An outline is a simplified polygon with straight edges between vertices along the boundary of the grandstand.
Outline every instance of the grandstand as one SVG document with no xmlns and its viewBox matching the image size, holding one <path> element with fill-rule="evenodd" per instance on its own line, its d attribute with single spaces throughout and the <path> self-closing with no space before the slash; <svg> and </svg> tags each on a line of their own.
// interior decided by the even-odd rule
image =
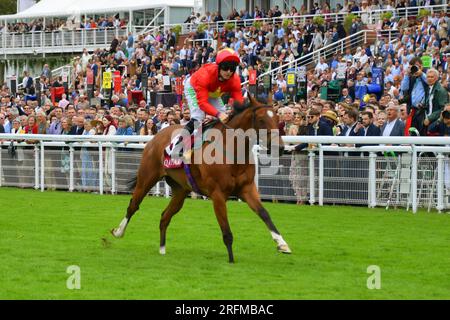
<svg viewBox="0 0 450 320">
<path fill-rule="evenodd" d="M 138 0 L 128 4 L 118 0 L 113 1 L 61 0 L 43 0 L 28 9 L 13 15 L 0 16 L 0 58 L 3 63 L 4 69 L 0 74 L 0 78 L 5 79 L 13 75 L 21 75 L 25 69 L 35 74 L 45 63 L 49 63 L 55 67 L 60 67 L 71 59 L 74 54 L 81 54 L 85 48 L 91 52 L 99 48 L 107 48 L 113 39 L 128 36 L 129 31 L 136 35 L 158 29 L 160 25 L 183 22 L 194 8 L 194 1 L 169 0 L 165 1 L 148 1 Z M 84 27 L 91 22 L 99 23 L 98 27 Z M 14 28 L 15 25 L 25 25 L 29 27 L 18 29 Z M 100 21 L 106 21 L 105 27 L 101 25 Z"/>
</svg>

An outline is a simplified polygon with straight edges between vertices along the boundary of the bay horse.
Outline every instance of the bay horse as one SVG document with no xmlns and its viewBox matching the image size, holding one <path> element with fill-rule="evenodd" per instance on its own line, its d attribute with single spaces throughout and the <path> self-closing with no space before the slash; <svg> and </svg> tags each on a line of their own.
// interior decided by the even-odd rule
<svg viewBox="0 0 450 320">
<path fill-rule="evenodd" d="M 232 249 L 233 237 L 228 220 L 226 202 L 230 196 L 235 196 L 245 201 L 248 205 L 264 222 L 268 228 L 279 252 L 286 253 L 292 252 L 270 218 L 269 214 L 262 204 L 255 183 L 255 166 L 247 156 L 243 164 L 227 164 L 226 162 L 209 164 L 205 163 L 190 165 L 191 174 L 197 185 L 197 190 L 212 200 L 215 214 L 221 229 L 224 243 L 227 249 L 230 263 L 235 262 Z M 164 149 L 170 144 L 172 135 L 176 129 L 181 129 L 180 125 L 166 127 L 158 133 L 146 145 L 137 175 L 131 188 L 135 187 L 128 207 L 126 217 L 121 221 L 120 226 L 110 231 L 114 237 L 120 238 L 124 235 L 126 228 L 132 217 L 139 208 L 140 204 L 151 188 L 163 177 L 172 189 L 172 197 L 170 203 L 162 213 L 160 223 L 160 254 L 164 255 L 166 251 L 166 234 L 167 228 L 172 218 L 182 207 L 187 196 L 193 189 L 183 168 L 175 169 L 165 169 L 163 164 L 164 158 Z M 265 106 L 250 96 L 250 105 L 246 108 L 239 111 L 234 110 L 227 123 L 219 122 L 212 127 L 224 133 L 226 129 L 258 130 L 262 129 L 271 130 L 278 130 L 278 117 L 271 106 Z M 276 138 L 267 136 L 266 139 L 276 139 L 275 143 L 271 144 L 277 146 L 280 150 L 284 149 L 284 145 L 278 134 Z M 193 151 L 193 158 L 196 152 L 203 152 L 210 142 L 205 142 L 201 148 Z M 247 138 L 245 145 L 247 150 L 251 147 Z M 224 140 L 226 140 L 226 134 L 222 134 Z"/>
</svg>

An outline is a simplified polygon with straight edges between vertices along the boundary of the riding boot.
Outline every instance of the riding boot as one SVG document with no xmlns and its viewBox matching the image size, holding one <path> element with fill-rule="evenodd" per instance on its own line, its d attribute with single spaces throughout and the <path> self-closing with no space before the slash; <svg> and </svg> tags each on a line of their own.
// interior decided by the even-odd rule
<svg viewBox="0 0 450 320">
<path fill-rule="evenodd" d="M 197 120 L 193 119 L 192 119 L 184 126 L 183 130 L 185 130 L 189 132 L 189 136 L 188 140 L 184 141 L 185 145 L 181 150 L 180 148 L 179 156 L 181 157 L 185 157 L 185 159 L 189 159 L 192 152 L 191 150 L 192 148 L 190 145 L 190 137 L 194 131 Z M 178 140 L 176 144 L 177 146 L 179 143 L 183 143 L 184 138 L 182 134 Z"/>
</svg>

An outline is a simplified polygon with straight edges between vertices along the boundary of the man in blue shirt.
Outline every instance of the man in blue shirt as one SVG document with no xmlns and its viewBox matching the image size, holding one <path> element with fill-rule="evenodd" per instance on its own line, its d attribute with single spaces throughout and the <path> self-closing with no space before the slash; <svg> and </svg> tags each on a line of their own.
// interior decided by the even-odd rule
<svg viewBox="0 0 450 320">
<path fill-rule="evenodd" d="M 415 127 L 421 134 L 426 134 L 423 124 L 425 117 L 424 107 L 427 91 L 428 93 L 428 86 L 426 80 L 426 75 L 422 72 L 423 66 L 420 57 L 414 57 L 410 62 L 410 67 L 405 76 L 401 84 L 401 91 L 403 95 L 403 98 L 407 104 L 409 117 L 411 118 L 411 127 Z M 405 130 L 409 130 L 408 126 Z"/>
</svg>

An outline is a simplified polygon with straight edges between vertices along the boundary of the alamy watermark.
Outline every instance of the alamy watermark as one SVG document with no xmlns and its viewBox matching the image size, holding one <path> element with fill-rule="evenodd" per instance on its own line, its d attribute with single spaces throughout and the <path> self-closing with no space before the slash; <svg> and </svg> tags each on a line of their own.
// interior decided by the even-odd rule
<svg viewBox="0 0 450 320">
<path fill-rule="evenodd" d="M 377 289 L 377 290 L 381 289 L 381 270 L 379 266 L 375 265 L 371 265 L 367 267 L 367 273 L 371 275 L 367 278 L 367 288 L 371 290 Z"/>
<path fill-rule="evenodd" d="M 195 150 L 194 155 L 191 160 L 187 159 L 183 159 L 186 163 L 197 164 L 255 164 L 254 146 L 258 145 L 259 154 L 264 156 L 264 163 L 261 162 L 262 167 L 261 174 L 276 174 L 279 169 L 279 157 L 284 150 L 284 146 L 278 130 L 272 129 L 273 130 L 264 129 L 256 130 L 251 128 L 246 130 L 240 129 L 231 129 L 221 130 L 214 128 L 210 129 L 203 134 L 199 128 L 194 131 L 194 142 L 191 144 L 191 137 L 188 131 L 183 129 L 175 130 L 172 134 L 171 140 L 173 144 L 171 154 L 173 159 L 182 159 L 181 155 L 190 149 Z M 203 141 L 208 143 L 202 148 Z M 183 141 L 178 144 L 177 141 Z"/>
<path fill-rule="evenodd" d="M 66 281 L 66 285 L 67 289 L 72 290 L 77 290 L 81 289 L 81 270 L 79 266 L 75 265 L 72 265 L 67 267 L 66 271 L 70 276 L 68 277 Z"/>
</svg>

